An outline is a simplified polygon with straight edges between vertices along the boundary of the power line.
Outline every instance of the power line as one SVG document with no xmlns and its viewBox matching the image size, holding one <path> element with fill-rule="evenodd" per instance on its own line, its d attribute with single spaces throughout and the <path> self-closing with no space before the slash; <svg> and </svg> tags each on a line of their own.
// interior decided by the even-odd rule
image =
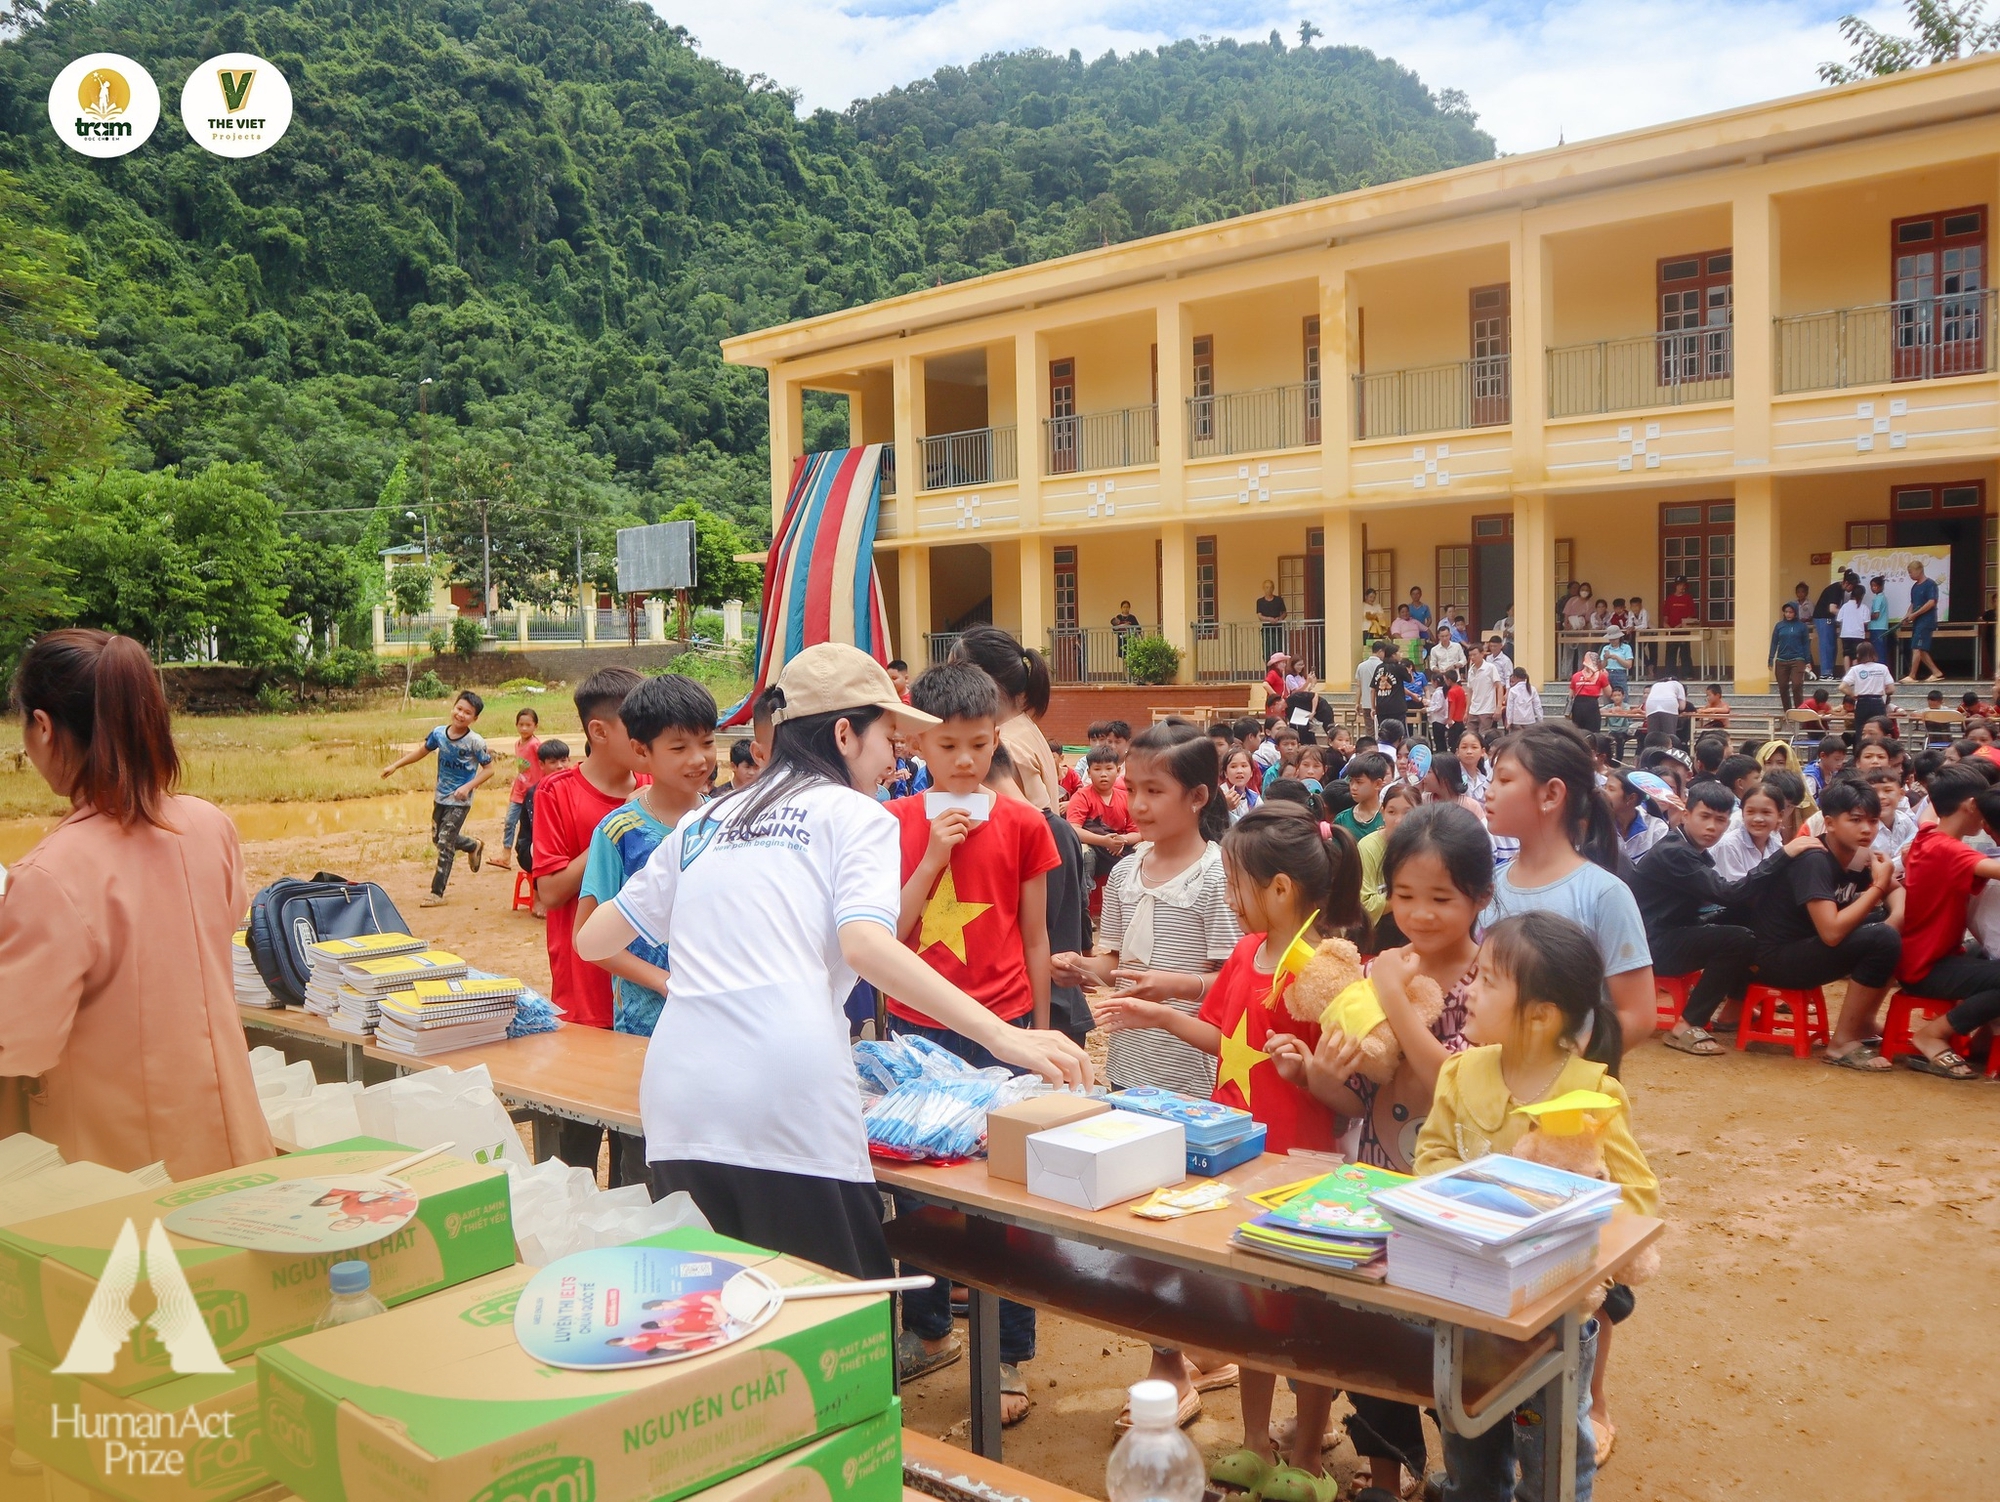
<svg viewBox="0 0 2000 1502">
<path fill-rule="evenodd" d="M 362 507 L 286 510 L 279 514 L 283 516 L 373 513 L 381 509 L 377 504 Z M 429 510 L 435 508 L 436 503 L 417 502 L 403 509 Z"/>
</svg>

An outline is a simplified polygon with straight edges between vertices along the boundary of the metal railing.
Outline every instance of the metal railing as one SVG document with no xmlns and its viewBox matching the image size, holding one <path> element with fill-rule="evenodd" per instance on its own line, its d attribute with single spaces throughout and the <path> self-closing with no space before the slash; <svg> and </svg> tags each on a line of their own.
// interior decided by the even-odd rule
<svg viewBox="0 0 2000 1502">
<path fill-rule="evenodd" d="M 1366 439 L 1507 424 L 1511 419 L 1511 360 L 1505 355 L 1434 366 L 1353 376 L 1356 437 Z"/>
<path fill-rule="evenodd" d="M 1190 459 L 1309 446 L 1320 443 L 1321 418 L 1319 382 L 1308 382 L 1212 396 L 1189 398 L 1186 403 L 1186 434 Z"/>
<path fill-rule="evenodd" d="M 1733 330 L 1725 325 L 1548 349 L 1549 417 L 1555 418 L 1729 399 L 1733 393 Z"/>
<path fill-rule="evenodd" d="M 1324 669 L 1325 622 L 1319 618 L 1277 622 L 1193 622 L 1190 627 L 1193 675 L 1196 682 L 1248 682 L 1264 677 L 1271 654 L 1280 651 L 1307 665 L 1309 674 L 1317 674 Z"/>
<path fill-rule="evenodd" d="M 1996 288 L 1775 318 L 1776 389 L 1781 393 L 1830 389 L 1991 372 L 1996 368 L 1994 330 Z"/>
<path fill-rule="evenodd" d="M 968 430 L 922 438 L 924 490 L 931 491 L 1014 480 L 1018 473 L 1016 428 L 1009 426 Z"/>
<path fill-rule="evenodd" d="M 1044 419 L 1044 474 L 1053 475 L 1153 464 L 1158 460 L 1158 419 L 1156 406 L 1147 405 L 1096 413 Z"/>
<path fill-rule="evenodd" d="M 1141 636 L 1158 633 L 1158 626 L 1124 630 L 1108 627 L 1051 628 L 1047 634 L 1047 652 L 1052 682 L 1066 685 L 1132 682 L 1125 661 L 1128 642 Z"/>
<path fill-rule="evenodd" d="M 879 486 L 881 494 L 886 497 L 896 494 L 895 446 L 891 443 L 883 445 L 879 465 Z"/>
</svg>

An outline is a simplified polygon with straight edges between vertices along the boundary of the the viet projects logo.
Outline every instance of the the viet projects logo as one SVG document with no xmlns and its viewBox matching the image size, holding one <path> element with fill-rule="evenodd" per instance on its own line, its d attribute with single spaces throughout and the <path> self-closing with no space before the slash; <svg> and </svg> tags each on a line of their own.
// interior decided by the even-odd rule
<svg viewBox="0 0 2000 1502">
<path fill-rule="evenodd" d="M 283 73 L 267 60 L 249 53 L 224 53 L 202 63 L 188 76 L 180 96 L 180 116 L 191 140 L 213 154 L 238 159 L 258 155 L 278 143 L 292 122 L 293 98 Z M 99 53 L 76 59 L 57 76 L 49 95 L 51 126 L 68 145 L 82 154 L 102 159 L 126 155 L 151 137 L 160 116 L 160 93 L 150 73 L 137 62 L 117 54 Z"/>
</svg>

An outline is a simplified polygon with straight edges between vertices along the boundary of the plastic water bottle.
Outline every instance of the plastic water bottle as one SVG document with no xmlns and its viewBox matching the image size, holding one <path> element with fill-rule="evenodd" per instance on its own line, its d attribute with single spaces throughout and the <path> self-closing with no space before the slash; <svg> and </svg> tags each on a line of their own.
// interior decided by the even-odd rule
<svg viewBox="0 0 2000 1502">
<path fill-rule="evenodd" d="M 331 1295 L 324 1311 L 314 1326 L 315 1331 L 346 1324 L 386 1312 L 386 1307 L 371 1293 L 371 1275 L 369 1265 L 363 1260 L 345 1260 L 332 1265 L 329 1276 Z"/>
<path fill-rule="evenodd" d="M 1108 1462 L 1106 1484 L 1109 1502 L 1201 1502 L 1208 1481 L 1200 1451 L 1176 1424 L 1179 1396 L 1172 1382 L 1148 1379 L 1132 1386 L 1128 1392 L 1132 1426 L 1115 1447 Z"/>
</svg>

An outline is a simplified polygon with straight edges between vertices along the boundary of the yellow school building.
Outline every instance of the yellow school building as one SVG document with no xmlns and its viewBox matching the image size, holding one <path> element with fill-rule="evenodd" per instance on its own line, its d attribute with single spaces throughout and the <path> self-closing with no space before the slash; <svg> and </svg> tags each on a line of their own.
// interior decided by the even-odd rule
<svg viewBox="0 0 2000 1502">
<path fill-rule="evenodd" d="M 774 515 L 800 450 L 804 392 L 844 393 L 852 443 L 894 445 L 875 546 L 898 652 L 918 666 L 973 620 L 991 620 L 1049 653 L 1058 683 L 1117 681 L 1121 608 L 1181 649 L 1183 682 L 1255 679 L 1275 638 L 1342 688 L 1359 660 L 1363 593 L 1460 609 L 1482 632 L 1511 609 L 1517 658 L 1540 683 L 1557 675 L 1557 594 L 1572 579 L 1607 597 L 1642 597 L 1656 627 L 1672 579 L 1690 581 L 1708 673 L 1761 693 L 1772 623 L 1800 580 L 1819 593 L 1841 553 L 1948 559 L 1950 601 L 1937 656 L 1955 678 L 1993 670 L 1979 640 L 1996 591 L 1994 502 L 2000 399 L 1989 237 L 2000 190 L 2000 58 L 1984 57 L 1375 187 L 959 282 L 726 340 L 725 358 L 768 371 Z M 1259 623 L 1266 580 L 1287 605 L 1280 637 Z"/>
</svg>

